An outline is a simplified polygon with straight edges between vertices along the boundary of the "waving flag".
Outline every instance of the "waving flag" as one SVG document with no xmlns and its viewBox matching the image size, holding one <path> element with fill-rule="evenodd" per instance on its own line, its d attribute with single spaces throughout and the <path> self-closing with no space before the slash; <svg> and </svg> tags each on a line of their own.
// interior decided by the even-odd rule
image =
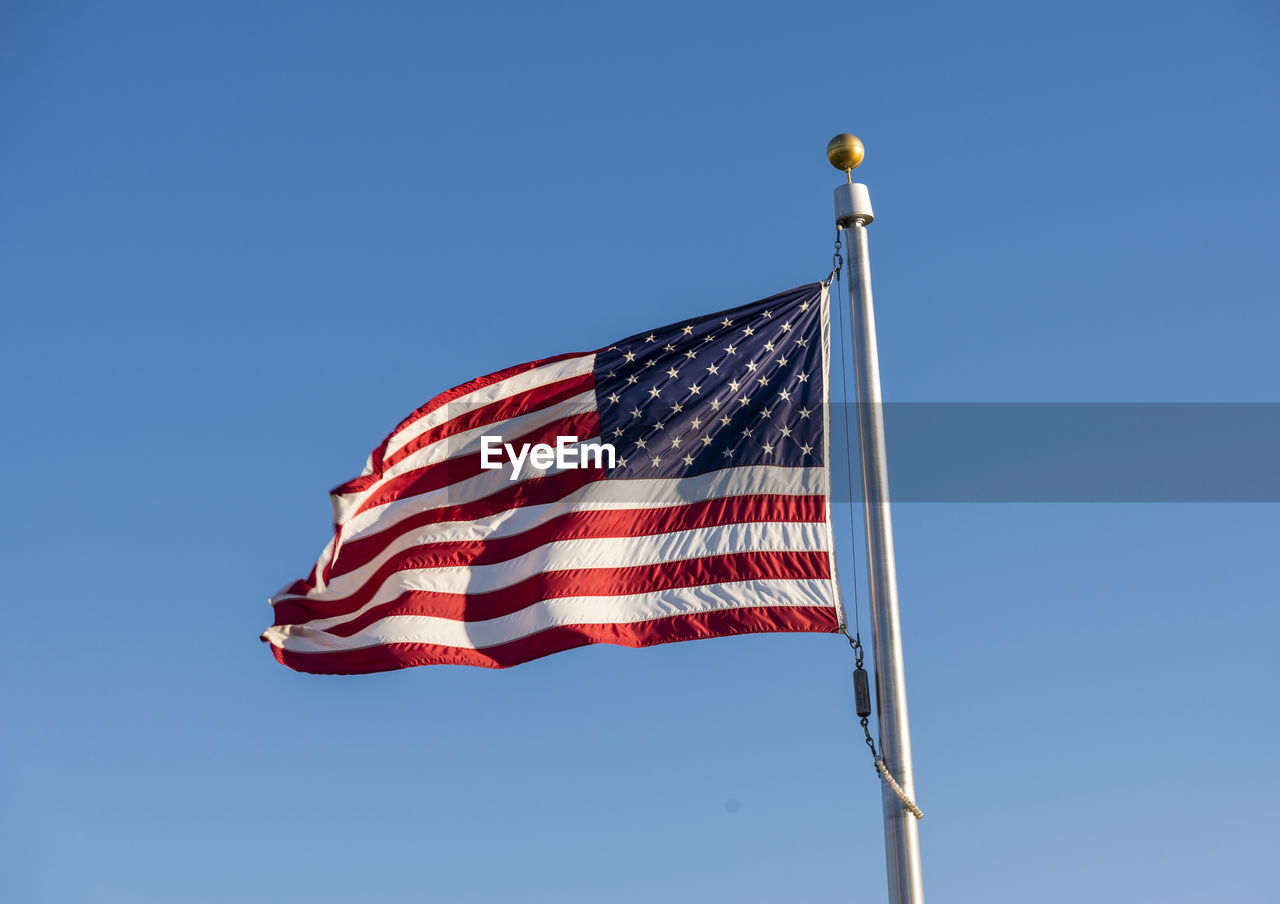
<svg viewBox="0 0 1280 904">
<path fill-rule="evenodd" d="M 262 636 L 281 663 L 303 672 L 353 674 L 440 663 L 505 667 L 592 642 L 635 646 L 766 631 L 835 632 L 843 622 L 835 583 L 830 522 L 827 413 L 829 330 L 827 290 L 816 283 L 748 305 L 633 335 L 596 352 L 564 355 L 512 367 L 448 390 L 414 412 L 372 453 L 362 475 L 332 491 L 336 531 L 310 575 L 273 596 L 275 623 Z"/>
</svg>

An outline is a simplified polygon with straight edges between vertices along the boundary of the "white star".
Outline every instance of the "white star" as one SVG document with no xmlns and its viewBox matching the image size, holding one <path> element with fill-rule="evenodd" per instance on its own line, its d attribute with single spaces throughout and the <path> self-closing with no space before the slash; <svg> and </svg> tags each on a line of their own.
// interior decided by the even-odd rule
<svg viewBox="0 0 1280 904">
<path fill-rule="evenodd" d="M 691 426 L 695 429 L 699 429 L 702 423 L 700 419 L 695 417 L 691 422 Z"/>
<path fill-rule="evenodd" d="M 678 373 L 674 367 L 670 367 L 666 373 L 673 379 L 678 377 Z"/>
<path fill-rule="evenodd" d="M 732 321 L 726 317 L 721 323 L 722 326 L 728 327 L 732 325 Z"/>
<path fill-rule="evenodd" d="M 694 383 L 688 387 L 688 391 L 693 394 L 700 394 L 700 387 L 698 383 Z"/>
<path fill-rule="evenodd" d="M 671 445 L 675 448 L 679 448 L 682 442 L 681 438 L 677 436 L 678 437 L 673 437 L 671 441 Z"/>
<path fill-rule="evenodd" d="M 774 343 L 770 342 L 766 342 L 763 348 L 767 351 L 773 351 L 775 347 Z"/>
<path fill-rule="evenodd" d="M 754 372 L 759 366 L 753 361 L 748 361 L 746 365 L 747 369 L 751 372 Z"/>
<path fill-rule="evenodd" d="M 779 364 L 785 367 L 788 363 L 788 359 L 784 356 L 779 356 Z"/>
<path fill-rule="evenodd" d="M 783 437 L 790 437 L 792 432 L 789 427 L 784 426 L 780 428 L 780 432 Z"/>
<path fill-rule="evenodd" d="M 807 347 L 809 339 L 805 338 L 800 338 L 796 340 L 796 344 L 800 347 Z"/>
<path fill-rule="evenodd" d="M 633 418 L 638 418 L 642 416 L 642 411 L 636 405 L 630 412 Z"/>
<path fill-rule="evenodd" d="M 693 327 L 691 325 L 687 325 L 682 328 L 683 334 L 687 335 L 691 335 L 693 331 Z"/>
<path fill-rule="evenodd" d="M 762 418 L 767 419 L 771 417 L 772 413 L 771 408 L 765 408 L 761 410 L 760 414 Z"/>
<path fill-rule="evenodd" d="M 809 375 L 806 373 L 802 372 L 797 375 L 798 380 L 803 383 L 808 381 Z"/>
<path fill-rule="evenodd" d="M 814 409 L 805 408 L 799 409 L 799 413 L 802 419 L 808 419 Z"/>
<path fill-rule="evenodd" d="M 774 448 L 772 444 L 767 443 L 763 443 L 762 447 L 765 454 L 773 454 Z"/>
<path fill-rule="evenodd" d="M 707 367 L 710 374 L 714 375 L 718 374 L 718 366 L 713 363 L 713 364 Z"/>
<path fill-rule="evenodd" d="M 705 436 L 700 438 L 704 446 L 709 446 L 712 442 L 712 438 L 708 436 Z"/>
<path fill-rule="evenodd" d="M 656 422 L 652 425 L 652 429 L 661 430 L 665 429 L 664 423 L 660 422 Z"/>
<path fill-rule="evenodd" d="M 741 384 L 735 380 L 731 380 L 729 384 L 730 391 L 737 391 L 740 387 Z"/>
<path fill-rule="evenodd" d="M 802 455 L 811 453 L 813 446 L 806 444 L 802 444 L 801 449 Z"/>
<path fill-rule="evenodd" d="M 637 438 L 635 444 L 638 449 L 646 449 L 646 441 L 642 438 Z"/>
<path fill-rule="evenodd" d="M 627 464 L 627 459 L 624 457 L 620 457 L 617 463 L 619 467 L 625 467 Z"/>
<path fill-rule="evenodd" d="M 790 391 L 783 389 L 779 394 L 779 398 L 784 401 L 790 400 Z"/>
<path fill-rule="evenodd" d="M 615 428 L 612 432 L 614 436 L 620 437 L 624 435 L 624 431 L 620 428 Z"/>
<path fill-rule="evenodd" d="M 672 406 L 671 405 L 673 414 L 677 414 L 683 411 L 683 404 L 677 403 Z"/>
<path fill-rule="evenodd" d="M 714 335 L 709 334 L 703 338 L 704 343 L 708 343 L 714 341 Z"/>
<path fill-rule="evenodd" d="M 633 385 L 638 382 L 638 377 L 634 374 L 632 374 L 627 376 L 626 382 Z"/>
<path fill-rule="evenodd" d="M 748 396 L 744 396 L 738 400 L 741 405 L 745 406 L 749 404 L 750 400 Z"/>
<path fill-rule="evenodd" d="M 715 410 L 719 410 L 721 404 L 718 399 L 713 399 L 710 403 L 711 407 Z"/>
<path fill-rule="evenodd" d="M 619 402 L 621 397 L 615 392 L 607 396 L 608 401 L 615 404 Z"/>
<path fill-rule="evenodd" d="M 651 367 L 655 365 L 656 361 L 657 360 L 651 359 L 645 363 L 645 367 Z"/>
<path fill-rule="evenodd" d="M 805 301 L 800 307 L 800 311 L 807 311 L 810 306 L 810 301 Z"/>
<path fill-rule="evenodd" d="M 614 378 L 616 375 L 615 371 L 610 370 L 606 375 L 607 378 Z"/>
<path fill-rule="evenodd" d="M 675 351 L 675 346 L 670 343 L 664 346 L 664 350 L 670 352 Z"/>
<path fill-rule="evenodd" d="M 767 310 L 766 310 L 762 312 L 762 316 L 767 319 L 772 317 L 772 315 L 771 311 Z"/>
<path fill-rule="evenodd" d="M 740 433 L 745 437 L 750 437 L 752 433 L 752 429 L 748 427 L 743 429 Z"/>
<path fill-rule="evenodd" d="M 682 459 L 687 466 L 692 466 L 694 463 L 694 458 L 692 454 L 688 454 Z"/>
<path fill-rule="evenodd" d="M 653 467 L 658 467 L 662 459 L 658 456 L 655 456 L 651 459 Z"/>
<path fill-rule="evenodd" d="M 769 381 L 767 377 L 762 376 L 757 379 L 758 384 L 763 387 L 767 385 Z"/>
<path fill-rule="evenodd" d="M 650 396 L 654 398 L 660 398 L 660 392 L 655 385 L 649 391 Z"/>
<path fill-rule="evenodd" d="M 651 333 L 646 337 L 645 342 L 650 343 L 656 341 L 656 335 L 653 333 Z"/>
<path fill-rule="evenodd" d="M 731 418 L 726 415 L 720 418 L 722 425 L 727 426 L 731 423 Z"/>
<path fill-rule="evenodd" d="M 782 323 L 781 329 L 785 332 L 789 332 L 792 327 L 790 321 Z"/>
<path fill-rule="evenodd" d="M 744 336 L 748 337 L 754 334 L 754 329 L 750 327 L 747 327 L 742 330 L 744 332 Z"/>
<path fill-rule="evenodd" d="M 736 355 L 736 346 L 732 343 L 725 348 L 726 353 L 732 355 Z"/>
<path fill-rule="evenodd" d="M 692 360 L 696 358 L 696 354 L 692 349 L 685 351 L 684 356 L 689 359 Z"/>
<path fill-rule="evenodd" d="M 730 448 L 727 448 L 722 451 L 722 455 L 727 458 L 731 458 L 734 451 Z"/>
<path fill-rule="evenodd" d="M 624 357 L 627 362 L 630 363 L 634 361 L 636 357 L 635 353 L 628 351 L 624 353 Z"/>
</svg>

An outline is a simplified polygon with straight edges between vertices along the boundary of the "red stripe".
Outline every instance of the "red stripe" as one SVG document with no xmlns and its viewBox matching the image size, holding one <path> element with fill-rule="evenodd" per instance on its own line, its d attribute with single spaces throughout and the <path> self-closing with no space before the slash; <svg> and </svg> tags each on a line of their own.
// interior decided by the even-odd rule
<svg viewBox="0 0 1280 904">
<path fill-rule="evenodd" d="M 755 522 L 825 522 L 825 497 L 754 494 L 719 498 L 661 508 L 613 509 L 568 512 L 549 519 L 523 532 L 496 538 L 425 543 L 404 549 L 386 561 L 360 585 L 380 586 L 391 574 L 404 569 L 480 565 L 506 561 L 529 552 L 547 543 L 569 540 L 648 536 L 719 525 Z M 343 556 L 339 566 L 331 572 L 335 578 L 351 572 L 372 560 L 356 564 Z"/>
<path fill-rule="evenodd" d="M 363 511 L 392 502 L 452 485 L 482 473 L 481 452 L 477 451 L 431 464 L 384 481 L 376 492 L 369 496 L 348 516 L 347 520 Z M 543 444 L 554 445 L 559 436 L 576 436 L 583 440 L 595 438 L 599 435 L 599 412 L 591 411 L 554 421 L 515 438 L 504 437 L 505 441 L 513 445 L 528 444 Z"/>
<path fill-rule="evenodd" d="M 835 609 L 817 606 L 787 607 L 765 606 L 674 616 L 633 624 L 559 626 L 509 643 L 478 650 L 428 644 L 395 643 L 342 652 L 300 653 L 271 646 L 278 661 L 298 671 L 320 674 L 362 674 L 432 664 L 450 664 L 505 668 L 576 647 L 598 643 L 637 647 L 715 637 L 767 632 L 809 632 L 834 633 L 839 630 Z"/>
<path fill-rule="evenodd" d="M 497 590 L 479 593 L 450 593 L 435 591 L 408 590 L 349 621 L 325 630 L 335 636 L 349 636 L 389 615 L 431 616 L 466 621 L 480 621 L 511 614 L 543 600 L 579 596 L 609 597 L 654 592 L 668 589 L 757 580 L 826 579 L 830 577 L 828 551 L 748 551 L 643 565 L 606 568 L 589 568 L 541 572 Z M 357 594 L 335 606 L 329 601 L 284 600 L 275 607 L 275 625 L 301 624 L 314 619 L 342 615 L 368 602 L 377 588 L 368 585 Z"/>
<path fill-rule="evenodd" d="M 382 465 L 371 474 L 360 476 L 334 489 L 332 494 L 343 495 L 360 492 L 368 489 L 379 481 L 383 472 L 422 448 L 449 436 L 544 409 L 594 388 L 594 374 L 587 373 L 530 389 L 496 401 L 461 412 L 442 424 L 429 428 L 382 461 Z"/>
<path fill-rule="evenodd" d="M 515 508 L 556 502 L 588 484 L 606 479 L 602 470 L 584 468 L 564 471 L 520 481 L 489 496 L 471 502 L 428 509 L 405 518 L 379 531 L 343 543 L 338 554 L 344 569 L 349 570 L 372 561 L 395 536 L 430 524 L 473 520 L 494 515 Z M 353 563 L 349 569 L 346 564 L 349 558 Z"/>
<path fill-rule="evenodd" d="M 414 411 L 397 426 L 372 454 L 374 473 L 381 471 L 385 467 L 384 458 L 387 446 L 394 437 L 421 418 L 444 405 L 476 390 L 555 362 L 592 353 L 575 352 L 563 354 L 520 364 L 477 378 L 439 394 Z"/>
</svg>

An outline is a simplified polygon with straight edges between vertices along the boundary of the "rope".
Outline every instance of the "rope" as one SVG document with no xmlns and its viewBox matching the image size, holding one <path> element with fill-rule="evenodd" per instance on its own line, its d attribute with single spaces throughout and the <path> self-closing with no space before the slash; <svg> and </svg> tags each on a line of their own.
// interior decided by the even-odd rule
<svg viewBox="0 0 1280 904">
<path fill-rule="evenodd" d="M 905 809 L 912 813 L 918 821 L 922 819 L 924 815 L 914 801 L 907 796 L 905 792 L 894 778 L 881 756 L 876 756 L 875 761 L 876 769 L 903 804 Z"/>
<path fill-rule="evenodd" d="M 837 302 L 836 309 L 840 335 L 840 387 L 845 399 L 844 415 L 841 419 L 845 425 L 845 467 L 850 493 L 854 492 L 854 466 L 852 462 L 852 439 L 849 434 L 849 371 L 845 365 L 845 306 Z M 849 624 L 841 625 L 840 629 L 849 640 L 850 647 L 854 648 L 855 666 L 860 672 L 863 665 L 863 644 L 858 622 L 859 609 L 858 592 L 858 532 L 854 528 L 854 503 L 849 499 L 849 536 L 854 548 L 854 635 L 849 636 Z M 862 716 L 860 721 L 879 774 L 909 813 L 917 819 L 923 819 L 924 815 L 897 782 L 877 751 L 866 716 Z M 832 256 L 833 268 L 824 286 L 836 282 L 836 294 L 840 296 L 840 271 L 844 270 L 845 260 L 841 253 L 841 227 L 836 226 L 836 254 Z"/>
<path fill-rule="evenodd" d="M 901 787 L 878 752 L 869 730 L 868 717 L 862 715 L 860 722 L 864 732 L 866 743 L 872 753 L 876 770 L 911 814 L 918 820 L 923 818 L 923 812 Z M 853 490 L 849 412 L 850 407 L 848 387 L 843 317 L 843 304 L 836 303 L 841 349 L 841 382 L 844 401 L 843 420 L 846 446 L 846 470 L 851 495 Z M 855 631 L 853 636 L 849 635 L 847 623 L 839 626 L 854 650 L 856 670 L 862 671 L 863 654 L 860 639 L 856 536 L 851 498 L 848 509 L 850 536 L 853 547 L 853 571 Z M 823 285 L 829 286 L 834 281 L 839 296 L 841 271 L 844 263 L 842 253 L 842 228 L 837 225 L 832 272 Z"/>
<path fill-rule="evenodd" d="M 855 637 L 860 637 L 860 608 L 857 567 L 857 537 L 854 518 L 852 496 L 854 489 L 852 470 L 852 449 L 849 422 L 850 407 L 846 360 L 845 331 L 843 320 L 844 304 L 839 301 L 841 290 L 840 278 L 844 262 L 842 254 L 842 227 L 836 226 L 833 261 L 834 266 L 833 275 L 836 287 L 837 299 L 836 306 L 841 350 L 840 365 L 842 396 L 842 421 L 845 438 L 845 462 L 850 499 L 848 505 L 849 534 L 851 547 L 853 602 Z M 848 636 L 847 623 L 840 627 L 852 645 L 855 638 Z"/>
</svg>

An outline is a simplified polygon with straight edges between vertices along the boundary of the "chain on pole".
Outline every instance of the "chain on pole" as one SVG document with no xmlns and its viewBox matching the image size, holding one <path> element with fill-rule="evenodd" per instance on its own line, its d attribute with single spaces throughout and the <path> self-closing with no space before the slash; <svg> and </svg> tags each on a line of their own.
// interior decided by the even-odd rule
<svg viewBox="0 0 1280 904">
<path fill-rule="evenodd" d="M 859 634 L 849 635 L 846 629 L 845 634 L 855 655 L 854 683 L 857 712 L 864 735 L 864 740 L 872 755 L 875 769 L 907 809 L 918 820 L 923 818 L 923 813 L 914 800 L 909 797 L 894 777 L 877 749 L 869 728 L 869 719 L 872 712 L 868 674 L 863 665 L 864 653 Z"/>
</svg>

